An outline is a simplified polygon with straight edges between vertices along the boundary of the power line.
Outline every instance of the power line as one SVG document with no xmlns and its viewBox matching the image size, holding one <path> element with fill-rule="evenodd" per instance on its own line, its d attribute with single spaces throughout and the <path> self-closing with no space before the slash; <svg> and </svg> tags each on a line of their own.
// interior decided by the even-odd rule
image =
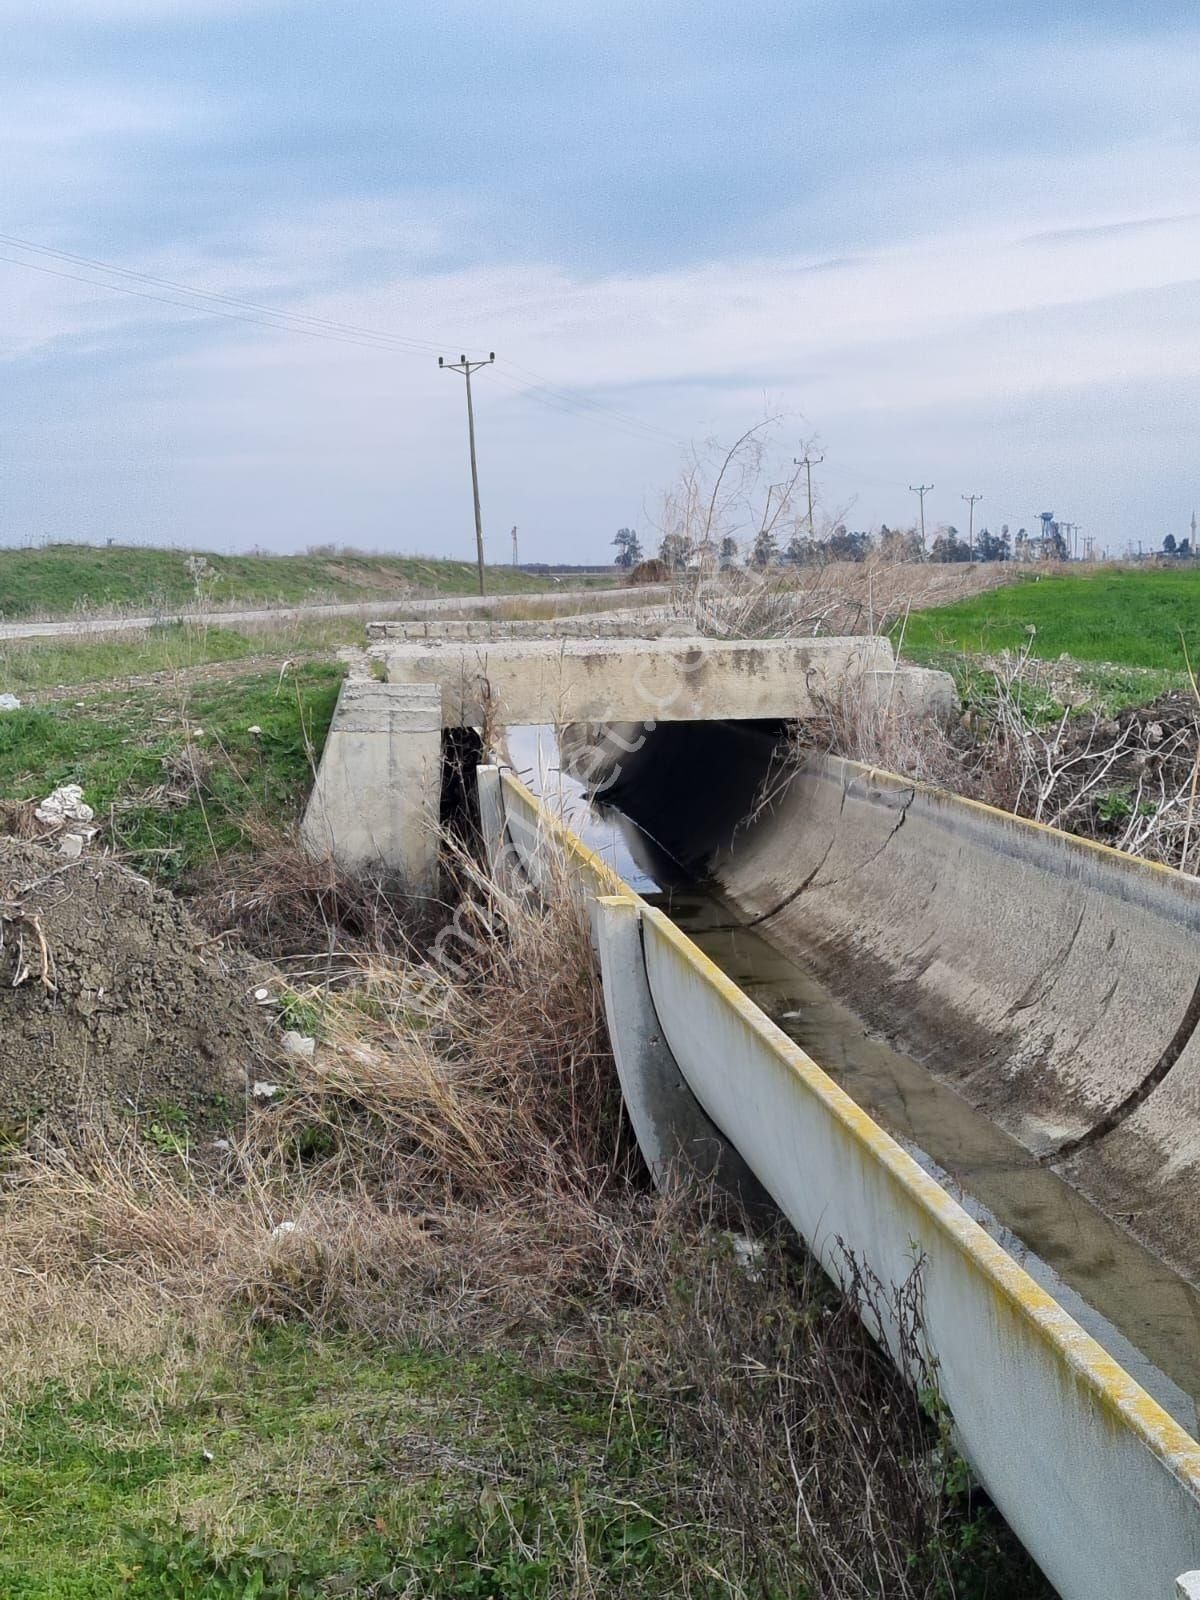
<svg viewBox="0 0 1200 1600">
<path fill-rule="evenodd" d="M 284 331 L 299 333 L 309 337 L 367 348 L 388 348 L 375 342 L 317 330 L 291 326 L 288 322 L 266 320 L 243 312 L 225 311 L 210 307 L 173 299 L 126 285 L 108 284 L 59 269 L 0 254 L 0 261 L 59 278 L 64 279 L 184 310 Z M 273 316 L 286 317 L 287 313 L 269 313 Z"/>
<path fill-rule="evenodd" d="M 386 341 L 422 354 L 437 352 L 438 344 L 392 333 L 273 307 L 268 305 L 117 265 L 101 260 L 71 253 L 0 233 L 0 245 L 22 249 L 58 260 L 204 299 L 294 322 L 310 324 L 328 332 L 352 335 L 359 338 Z M 36 263 L 13 262 L 37 270 Z M 122 286 L 101 284 L 97 285 L 119 291 Z M 11 257 L 0 257 L 11 262 Z"/>
<path fill-rule="evenodd" d="M 484 551 L 476 454 L 475 433 L 471 383 L 472 372 L 495 363 L 495 353 L 491 352 L 486 360 L 469 361 L 464 353 L 457 363 L 446 363 L 442 356 L 438 357 L 438 368 L 462 372 L 465 378 L 470 460 L 473 492 L 478 568 L 479 595 L 485 594 L 485 574 Z M 514 550 L 517 532 L 514 528 Z"/>
<path fill-rule="evenodd" d="M 969 495 L 962 495 L 960 499 L 969 504 L 969 543 L 970 559 L 974 560 L 973 547 L 973 528 L 974 508 L 976 503 L 982 500 L 982 494 L 973 493 Z"/>
<path fill-rule="evenodd" d="M 0 244 L 33 253 L 64 263 L 130 280 L 126 283 L 112 283 L 0 253 L 0 261 L 44 274 L 182 309 L 367 348 L 392 349 L 420 356 L 437 352 L 437 343 L 366 326 L 288 310 L 83 255 L 0 233 Z M 497 373 L 507 391 L 568 414 L 595 417 L 647 438 L 679 446 L 681 442 L 665 430 L 592 398 L 555 389 L 542 375 L 509 361 L 502 365 L 535 381 L 533 388 Z M 184 301 L 131 286 L 137 283 L 191 297 Z M 235 308 L 220 311 L 214 306 Z M 215 304 L 192 304 L 193 300 Z"/>
</svg>

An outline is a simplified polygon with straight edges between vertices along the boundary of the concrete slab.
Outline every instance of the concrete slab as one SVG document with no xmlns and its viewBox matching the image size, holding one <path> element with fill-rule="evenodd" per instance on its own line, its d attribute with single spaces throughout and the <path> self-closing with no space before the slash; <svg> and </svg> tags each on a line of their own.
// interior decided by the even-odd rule
<svg viewBox="0 0 1200 1600">
<path fill-rule="evenodd" d="M 816 714 L 822 697 L 827 699 L 849 676 L 892 669 L 894 659 L 889 641 L 877 638 L 732 641 L 696 637 L 689 639 L 623 639 L 579 641 L 507 640 L 476 645 L 426 641 L 395 646 L 386 656 L 388 683 L 441 684 L 443 721 L 446 726 L 621 721 L 692 721 L 718 717 L 731 720 L 801 718 Z"/>
</svg>

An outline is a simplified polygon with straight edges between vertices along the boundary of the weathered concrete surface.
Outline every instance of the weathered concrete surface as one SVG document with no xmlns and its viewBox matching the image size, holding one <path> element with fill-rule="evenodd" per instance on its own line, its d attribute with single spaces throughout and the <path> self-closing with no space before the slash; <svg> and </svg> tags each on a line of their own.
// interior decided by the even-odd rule
<svg viewBox="0 0 1200 1600">
<path fill-rule="evenodd" d="M 718 883 L 740 909 L 760 922 L 770 941 L 808 967 L 876 1031 L 947 1080 L 1039 1156 L 1054 1162 L 1065 1151 L 1065 1175 L 1146 1244 L 1194 1280 L 1200 1277 L 1200 888 L 1199 881 L 926 787 L 833 758 L 813 759 L 713 863 Z"/>
<path fill-rule="evenodd" d="M 436 880 L 442 769 L 441 697 L 435 685 L 389 684 L 350 679 L 343 683 L 302 826 L 304 846 L 315 856 L 330 855 L 349 872 L 401 874 L 411 888 L 423 892 L 433 888 Z"/>
<path fill-rule="evenodd" d="M 954 1420 L 956 1436 L 978 1477 L 1065 1600 L 1156 1600 L 1196 1563 L 1200 1544 L 1200 1449 L 982 1228 L 661 914 L 649 908 L 642 915 L 647 971 L 656 1015 L 686 1082 L 713 1123 L 731 1140 L 832 1276 L 846 1276 L 847 1252 L 890 1291 L 906 1283 L 920 1264 L 921 1341 L 937 1363 L 938 1388 Z M 887 1317 L 879 1330 L 899 1364 L 906 1355 Z"/>
<path fill-rule="evenodd" d="M 847 678 L 893 667 L 889 641 L 872 638 L 771 641 L 725 641 L 694 637 L 686 640 L 505 641 L 480 645 L 417 643 L 395 646 L 387 655 L 388 682 L 440 684 L 444 725 L 533 724 L 623 720 L 694 721 L 717 716 L 728 719 L 802 718 L 814 714 L 822 696 L 832 695 Z"/>
<path fill-rule="evenodd" d="M 371 622 L 367 624 L 368 637 L 376 641 L 421 642 L 470 642 L 512 639 L 695 637 L 695 628 L 689 622 L 659 607 L 615 612 L 554 616 L 543 619 L 432 619 Z"/>
<path fill-rule="evenodd" d="M 891 1292 L 921 1270 L 921 1341 L 937 1364 L 939 1388 L 954 1418 L 956 1436 L 980 1478 L 1065 1600 L 1156 1600 L 1200 1562 L 1200 1448 L 950 1196 L 670 922 L 626 890 L 622 923 L 641 922 L 644 973 L 633 975 L 633 1007 L 676 1068 L 714 1126 L 730 1139 L 833 1276 L 843 1275 L 848 1254 Z M 499 781 L 506 815 L 521 815 L 534 880 L 552 882 L 566 867 L 592 894 L 613 895 L 613 877 L 506 772 Z M 652 1079 L 633 1086 L 643 1114 L 634 1122 L 653 1162 L 687 1131 L 669 1126 L 670 1099 L 659 1095 Z M 627 939 L 605 973 L 606 1006 L 616 1038 L 625 1034 L 633 944 Z M 893 1326 L 873 1323 L 900 1362 L 905 1359 Z M 648 983 L 652 1013 L 643 1010 L 640 985 Z"/>
<path fill-rule="evenodd" d="M 764 1210 L 768 1198 L 750 1169 L 704 1112 L 683 1077 L 663 1033 L 647 982 L 639 906 L 631 897 L 597 897 L 590 902 L 593 942 L 599 954 L 609 1034 L 626 1109 L 655 1183 L 663 1190 L 682 1177 L 714 1182 L 748 1209 Z"/>
</svg>

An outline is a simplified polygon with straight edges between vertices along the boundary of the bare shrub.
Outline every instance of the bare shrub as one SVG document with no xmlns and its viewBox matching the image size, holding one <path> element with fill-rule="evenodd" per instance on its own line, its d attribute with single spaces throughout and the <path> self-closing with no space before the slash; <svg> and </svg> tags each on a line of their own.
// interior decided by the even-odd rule
<svg viewBox="0 0 1200 1600">
<path fill-rule="evenodd" d="M 214 933 L 235 934 L 258 954 L 271 957 L 314 958 L 336 952 L 404 953 L 420 947 L 444 917 L 445 907 L 405 891 L 398 881 L 377 875 L 351 875 L 329 856 L 312 857 L 294 832 L 264 818 L 247 815 L 241 825 L 255 852 L 229 857 L 209 869 L 193 874 L 190 910 Z"/>
<path fill-rule="evenodd" d="M 51 830 L 36 817 L 37 799 L 22 800 L 0 800 L 0 835 L 12 837 L 23 840 L 44 839 Z"/>
</svg>

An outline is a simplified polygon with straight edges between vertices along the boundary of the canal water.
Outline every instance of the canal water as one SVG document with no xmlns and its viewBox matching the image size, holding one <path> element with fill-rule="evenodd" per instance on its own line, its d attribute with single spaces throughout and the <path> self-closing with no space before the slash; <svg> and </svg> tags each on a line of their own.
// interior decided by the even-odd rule
<svg viewBox="0 0 1200 1600">
<path fill-rule="evenodd" d="M 1189 1433 L 1197 1434 L 1200 1409 L 1200 1293 L 922 1065 L 873 1035 L 853 1012 L 739 915 L 735 907 L 706 885 L 693 882 L 622 814 L 589 803 L 578 781 L 561 771 L 552 728 L 510 729 L 509 758 L 521 779 L 639 894 L 660 908 L 861 1106 L 869 1112 Z"/>
</svg>

